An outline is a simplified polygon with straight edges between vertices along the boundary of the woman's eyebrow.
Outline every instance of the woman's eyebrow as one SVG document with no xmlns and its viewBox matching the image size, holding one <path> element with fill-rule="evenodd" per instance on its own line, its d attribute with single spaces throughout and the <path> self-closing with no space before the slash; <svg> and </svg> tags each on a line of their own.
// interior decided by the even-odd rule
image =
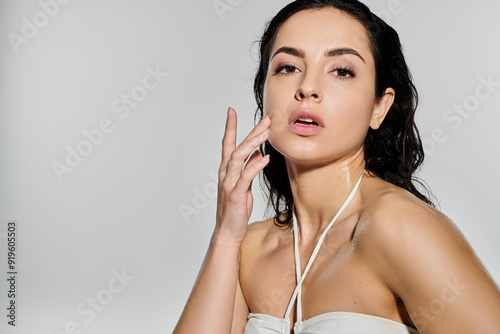
<svg viewBox="0 0 500 334">
<path fill-rule="evenodd" d="M 358 57 L 366 64 L 365 60 L 363 58 L 356 50 L 349 48 L 334 48 L 336 49 L 331 49 L 325 52 L 325 56 L 328 57 L 341 56 L 339 55 L 349 54 L 354 55 Z"/>
<path fill-rule="evenodd" d="M 325 52 L 325 57 L 333 57 L 348 54 L 354 55 L 358 57 L 365 63 L 367 63 L 366 62 L 360 54 L 355 50 L 351 48 L 332 48 L 334 49 L 330 49 Z M 281 53 L 284 53 L 303 58 L 305 58 L 305 53 L 303 50 L 285 46 L 280 48 L 275 52 L 271 58 L 271 61 L 277 54 Z"/>
</svg>

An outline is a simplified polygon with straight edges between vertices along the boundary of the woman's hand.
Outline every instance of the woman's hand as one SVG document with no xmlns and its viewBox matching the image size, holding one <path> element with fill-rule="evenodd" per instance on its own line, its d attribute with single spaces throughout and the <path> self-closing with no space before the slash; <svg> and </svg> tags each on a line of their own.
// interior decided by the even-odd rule
<svg viewBox="0 0 500 334">
<path fill-rule="evenodd" d="M 251 152 L 268 139 L 268 127 L 272 121 L 267 115 L 248 135 L 236 148 L 237 116 L 234 109 L 229 108 L 224 137 L 222 143 L 222 160 L 219 170 L 218 199 L 215 234 L 219 240 L 230 242 L 242 242 L 246 235 L 248 222 L 252 211 L 253 203 L 253 196 L 251 192 L 252 183 L 257 174 L 269 163 L 269 155 L 263 156 L 257 149 L 245 163 Z"/>
<path fill-rule="evenodd" d="M 269 157 L 262 157 L 259 151 L 250 153 L 268 138 L 268 129 L 271 122 L 268 116 L 250 132 L 250 133 L 236 149 L 236 133 L 237 121 L 236 112 L 229 107 L 222 151 L 222 159 L 219 172 L 218 199 L 216 225 L 208 251 L 195 284 L 173 334 L 196 333 L 221 333 L 242 332 L 248 313 L 248 309 L 239 286 L 239 256 L 241 249 L 241 243 L 245 238 L 253 204 L 253 197 L 251 193 L 251 187 L 253 179 L 269 162 Z M 251 154 L 246 164 L 244 163 Z"/>
</svg>

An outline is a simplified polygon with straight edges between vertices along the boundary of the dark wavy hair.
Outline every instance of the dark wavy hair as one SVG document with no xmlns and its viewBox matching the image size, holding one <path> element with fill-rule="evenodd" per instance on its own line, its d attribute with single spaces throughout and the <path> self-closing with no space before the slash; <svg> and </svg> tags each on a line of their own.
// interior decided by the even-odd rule
<svg viewBox="0 0 500 334">
<path fill-rule="evenodd" d="M 263 90 L 267 74 L 271 51 L 278 32 L 283 23 L 295 13 L 305 10 L 314 10 L 333 7 L 344 12 L 358 21 L 365 27 L 375 63 L 375 98 L 379 102 L 387 87 L 395 90 L 395 100 L 378 130 L 369 129 L 364 144 L 364 153 L 367 172 L 409 191 L 421 200 L 434 207 L 434 203 L 430 199 L 431 192 L 420 180 L 413 175 L 423 162 L 424 154 L 422 142 L 414 120 L 414 116 L 418 103 L 418 93 L 412 81 L 412 77 L 404 57 L 398 33 L 377 16 L 365 5 L 356 0 L 296 0 L 285 7 L 267 23 L 261 39 L 257 41 L 259 46 L 259 65 L 254 82 L 254 92 L 257 104 L 255 119 L 256 123 L 263 118 Z M 293 198 L 284 157 L 267 141 L 258 148 L 263 155 L 270 154 L 270 161 L 263 171 L 263 179 L 268 195 L 268 210 L 272 204 L 275 214 L 275 225 L 280 226 L 288 226 L 292 219 Z M 422 194 L 415 186 L 414 181 L 423 188 L 427 195 Z M 284 215 L 284 220 L 280 220 L 280 215 Z"/>
</svg>

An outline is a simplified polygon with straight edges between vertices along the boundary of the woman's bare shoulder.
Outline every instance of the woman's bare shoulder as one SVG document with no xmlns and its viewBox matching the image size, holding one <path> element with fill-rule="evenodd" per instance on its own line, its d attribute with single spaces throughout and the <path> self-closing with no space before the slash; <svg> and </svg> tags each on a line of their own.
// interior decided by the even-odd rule
<svg viewBox="0 0 500 334">
<path fill-rule="evenodd" d="M 384 190 L 378 194 L 374 200 L 367 204 L 360 217 L 356 235 L 360 246 L 364 246 L 372 247 L 383 244 L 388 245 L 399 246 L 398 240 L 406 240 L 439 234 L 447 237 L 450 241 L 457 242 L 461 242 L 465 240 L 461 232 L 452 220 L 439 210 L 421 200 L 408 191 L 393 185 L 384 187 Z"/>
<path fill-rule="evenodd" d="M 249 224 L 247 228 L 247 234 L 242 244 L 242 251 L 248 251 L 253 254 L 264 252 L 267 250 L 272 250 L 274 246 L 278 245 L 283 237 L 285 228 L 277 226 L 275 223 L 275 218 L 270 218 L 260 221 L 256 221 Z"/>
<path fill-rule="evenodd" d="M 247 234 L 245 240 L 246 242 L 250 242 L 253 243 L 258 241 L 262 241 L 263 238 L 269 233 L 271 229 L 274 224 L 274 218 L 270 218 L 265 220 L 260 221 L 256 221 L 249 224 L 247 228 Z"/>
<path fill-rule="evenodd" d="M 418 327 L 424 329 L 430 321 L 418 312 L 438 302 L 446 306 L 446 312 L 433 319 L 432 324 L 437 333 L 452 329 L 449 324 L 454 324 L 453 329 L 466 328 L 463 332 L 476 332 L 471 329 L 482 322 L 461 317 L 472 309 L 484 307 L 484 328 L 494 328 L 493 324 L 499 325 L 498 310 L 500 306 L 500 291 L 460 230 L 451 219 L 438 210 L 420 200 L 405 190 L 391 189 L 380 196 L 366 207 L 359 222 L 355 245 L 362 257 L 389 289 L 401 298 Z M 489 332 L 481 330 L 477 332 Z"/>
<path fill-rule="evenodd" d="M 473 251 L 465 237 L 456 224 L 447 216 L 437 209 L 421 200 L 406 190 L 397 186 L 391 185 L 385 188 L 368 204 L 361 214 L 354 236 L 353 245 L 355 251 L 378 269 L 382 269 L 390 263 L 415 263 L 415 258 L 424 256 L 425 252 L 431 249 L 435 251 L 434 255 L 439 256 L 438 252 L 448 252 L 452 250 L 460 250 L 454 254 L 468 253 L 472 255 Z"/>
<path fill-rule="evenodd" d="M 368 228 L 371 233 L 375 228 L 378 232 L 400 230 L 414 231 L 417 229 L 428 229 L 432 230 L 439 229 L 451 229 L 450 231 L 457 232 L 458 229 L 451 219 L 434 207 L 426 203 L 408 191 L 397 186 L 391 185 L 378 194 L 375 199 L 368 203 L 361 215 L 360 220 L 363 230 Z"/>
</svg>

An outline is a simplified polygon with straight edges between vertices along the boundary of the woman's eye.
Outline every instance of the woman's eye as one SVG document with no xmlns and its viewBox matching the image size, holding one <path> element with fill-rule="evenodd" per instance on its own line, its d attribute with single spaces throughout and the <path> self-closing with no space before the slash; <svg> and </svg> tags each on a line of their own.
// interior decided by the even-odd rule
<svg viewBox="0 0 500 334">
<path fill-rule="evenodd" d="M 354 77 L 354 73 L 348 69 L 346 68 L 339 68 L 335 70 L 334 69 L 333 73 L 340 78 L 345 79 L 350 77 Z"/>
<path fill-rule="evenodd" d="M 283 65 L 276 68 L 275 73 L 276 74 L 280 74 L 289 75 L 297 72 L 297 68 L 295 66 L 291 65 Z"/>
</svg>

